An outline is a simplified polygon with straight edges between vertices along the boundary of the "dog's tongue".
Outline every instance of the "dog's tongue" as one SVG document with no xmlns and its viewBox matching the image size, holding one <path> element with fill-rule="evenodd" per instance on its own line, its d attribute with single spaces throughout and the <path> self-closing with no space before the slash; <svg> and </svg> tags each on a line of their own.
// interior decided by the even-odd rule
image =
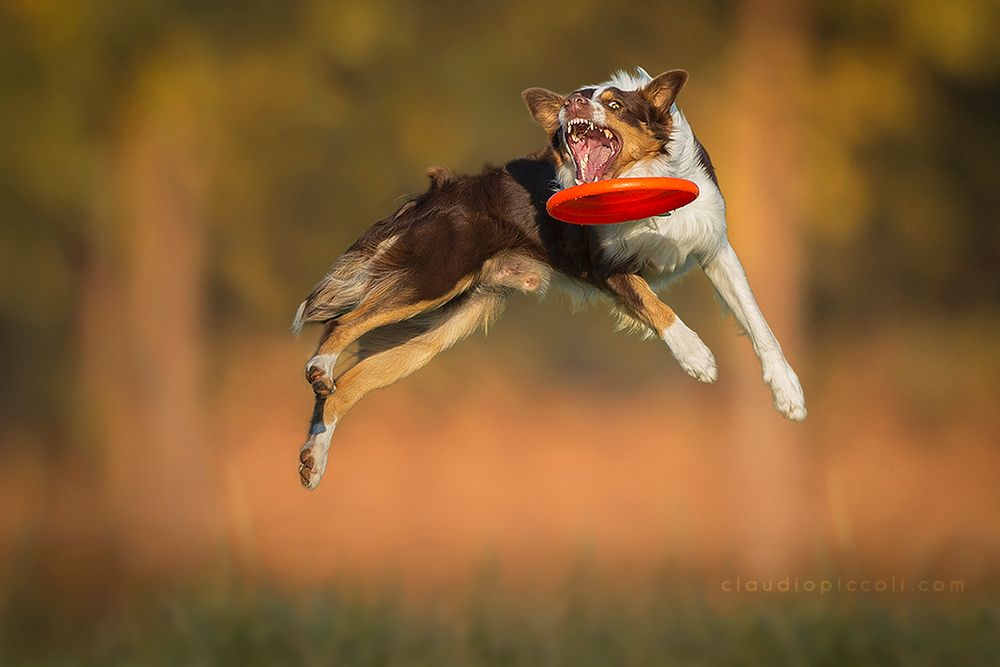
<svg viewBox="0 0 1000 667">
<path fill-rule="evenodd" d="M 603 175 L 606 166 L 613 154 L 612 149 L 603 138 L 589 137 L 571 146 L 577 167 L 577 178 L 583 182 L 592 182 L 600 179 Z"/>
</svg>

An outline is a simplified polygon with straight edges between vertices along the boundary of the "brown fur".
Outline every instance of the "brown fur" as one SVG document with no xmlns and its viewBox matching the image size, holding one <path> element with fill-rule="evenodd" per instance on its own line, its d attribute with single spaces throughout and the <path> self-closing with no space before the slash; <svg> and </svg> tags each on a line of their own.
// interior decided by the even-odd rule
<svg viewBox="0 0 1000 667">
<path fill-rule="evenodd" d="M 324 410 L 324 423 L 339 421 L 354 404 L 370 391 L 387 386 L 421 368 L 437 354 L 450 347 L 499 315 L 503 305 L 502 293 L 483 290 L 468 295 L 413 326 L 409 334 L 402 334 L 399 339 L 394 337 L 401 332 L 382 332 L 383 340 L 372 339 L 366 342 L 371 348 L 359 362 L 341 376 L 337 390 L 326 403 Z"/>
<path fill-rule="evenodd" d="M 606 125 L 621 138 L 622 148 L 610 170 L 610 177 L 617 177 L 637 162 L 654 156 L 662 152 L 669 140 L 671 127 L 671 119 L 669 114 L 649 113 L 652 109 L 643 95 L 637 91 L 621 91 L 615 88 L 604 90 L 599 97 L 599 101 L 606 103 L 614 101 L 622 105 L 620 109 L 616 110 L 606 107 Z"/>
<path fill-rule="evenodd" d="M 393 291 L 381 285 L 369 292 L 355 309 L 328 323 L 315 355 L 340 354 L 353 342 L 365 334 L 380 327 L 403 321 L 423 312 L 435 309 L 466 290 L 472 284 L 472 277 L 468 276 L 458 282 L 451 291 L 435 299 L 420 301 L 409 299 L 405 286 Z M 327 377 L 324 371 L 311 365 L 307 370 L 307 379 L 318 395 L 327 395 L 335 389 L 335 380 Z"/>
<path fill-rule="evenodd" d="M 619 274 L 609 278 L 607 282 L 609 287 L 618 298 L 618 303 L 630 315 L 651 329 L 655 332 L 662 332 L 676 320 L 676 316 L 673 310 L 659 299 L 646 281 L 640 276 L 633 274 Z"/>
<path fill-rule="evenodd" d="M 715 168 L 707 151 L 698 139 L 695 136 L 695 144 L 698 151 L 699 161 L 701 165 L 705 170 L 710 178 L 717 187 L 719 186 Z"/>
</svg>

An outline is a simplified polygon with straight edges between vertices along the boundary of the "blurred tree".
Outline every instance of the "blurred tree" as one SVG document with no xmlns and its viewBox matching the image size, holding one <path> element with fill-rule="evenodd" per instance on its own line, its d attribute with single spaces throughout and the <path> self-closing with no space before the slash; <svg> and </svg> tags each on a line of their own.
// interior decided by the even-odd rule
<svg viewBox="0 0 1000 667">
<path fill-rule="evenodd" d="M 801 374 L 810 367 L 801 356 L 801 309 L 803 300 L 802 175 L 799 169 L 804 90 L 806 84 L 807 16 L 800 0 L 744 0 L 737 9 L 736 46 L 733 52 L 734 99 L 729 120 L 730 159 L 740 166 L 725 179 L 731 240 L 744 263 L 759 302 L 790 363 Z M 791 427 L 760 401 L 768 393 L 762 386 L 759 365 L 747 353 L 747 340 L 729 338 L 728 345 L 739 348 L 733 354 L 736 393 L 732 400 L 730 428 L 733 466 L 733 506 L 741 536 L 740 564 L 753 576 L 786 577 L 791 567 L 801 560 L 806 498 L 803 482 L 806 458 L 802 450 L 801 427 Z M 808 381 L 804 383 L 808 403 L 811 394 Z"/>
<path fill-rule="evenodd" d="M 205 428 L 203 362 L 207 358 L 203 321 L 203 288 L 206 259 L 206 205 L 211 125 L 202 119 L 213 114 L 216 70 L 197 46 L 185 45 L 168 50 L 145 67 L 130 99 L 124 101 L 119 135 L 111 141 L 108 178 L 103 184 L 112 207 L 109 223 L 118 227 L 121 255 L 119 265 L 99 253 L 92 254 L 85 280 L 90 292 L 84 294 L 81 379 L 107 476 L 106 492 L 128 563 L 161 571 L 206 557 L 221 534 L 216 499 L 219 463 L 213 458 Z M 111 336 L 107 322 L 117 323 Z"/>
</svg>

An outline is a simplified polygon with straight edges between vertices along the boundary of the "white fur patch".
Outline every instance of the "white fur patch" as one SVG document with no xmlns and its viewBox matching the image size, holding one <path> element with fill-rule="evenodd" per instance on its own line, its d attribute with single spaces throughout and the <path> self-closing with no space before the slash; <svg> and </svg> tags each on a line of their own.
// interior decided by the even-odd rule
<svg viewBox="0 0 1000 667">
<path fill-rule="evenodd" d="M 313 356 L 306 364 L 307 371 L 314 367 L 323 371 L 331 381 L 334 376 L 334 368 L 340 355 L 334 354 L 322 354 Z"/>
<path fill-rule="evenodd" d="M 307 303 L 305 300 L 299 306 L 295 314 L 291 327 L 292 332 L 296 337 L 301 333 L 304 326 L 304 313 Z"/>
<path fill-rule="evenodd" d="M 711 351 L 703 342 L 698 335 L 677 318 L 672 325 L 663 330 L 662 337 L 683 370 L 692 377 L 702 382 L 711 383 L 717 379 L 718 374 L 715 358 Z"/>
<path fill-rule="evenodd" d="M 800 422 L 806 418 L 807 414 L 804 393 L 798 378 L 794 371 L 784 358 L 780 358 L 763 362 L 763 379 L 772 391 L 774 405 L 777 411 L 790 420 Z"/>
</svg>

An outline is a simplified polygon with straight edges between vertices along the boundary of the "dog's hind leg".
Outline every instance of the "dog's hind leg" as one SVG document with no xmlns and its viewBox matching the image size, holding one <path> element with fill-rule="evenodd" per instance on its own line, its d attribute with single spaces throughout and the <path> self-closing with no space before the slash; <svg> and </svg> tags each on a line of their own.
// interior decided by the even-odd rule
<svg viewBox="0 0 1000 667">
<path fill-rule="evenodd" d="M 615 274 L 606 280 L 607 286 L 614 296 L 618 306 L 654 331 L 668 346 L 675 358 L 686 373 L 702 382 L 714 382 L 717 377 L 717 369 L 715 359 L 712 353 L 695 332 L 686 326 L 670 307 L 663 303 L 652 290 L 644 278 L 634 274 Z"/>
<path fill-rule="evenodd" d="M 374 289 L 365 296 L 355 309 L 327 323 L 322 337 L 315 353 L 306 364 L 306 378 L 317 396 L 326 396 L 335 391 L 334 368 L 342 352 L 353 342 L 369 332 L 381 327 L 403 321 L 424 312 L 438 308 L 468 289 L 473 280 L 472 275 L 459 280 L 454 287 L 436 298 L 420 300 L 412 298 L 404 286 Z"/>
<path fill-rule="evenodd" d="M 504 298 L 501 292 L 472 290 L 436 311 L 427 313 L 411 322 L 400 323 L 371 333 L 362 340 L 362 359 L 337 379 L 337 391 L 326 397 L 318 397 L 309 438 L 300 451 L 300 479 L 305 488 L 314 489 L 318 485 L 325 471 L 332 434 L 338 423 L 355 404 L 369 392 L 389 385 L 413 373 L 425 365 L 436 355 L 488 323 L 501 312 Z"/>
</svg>

